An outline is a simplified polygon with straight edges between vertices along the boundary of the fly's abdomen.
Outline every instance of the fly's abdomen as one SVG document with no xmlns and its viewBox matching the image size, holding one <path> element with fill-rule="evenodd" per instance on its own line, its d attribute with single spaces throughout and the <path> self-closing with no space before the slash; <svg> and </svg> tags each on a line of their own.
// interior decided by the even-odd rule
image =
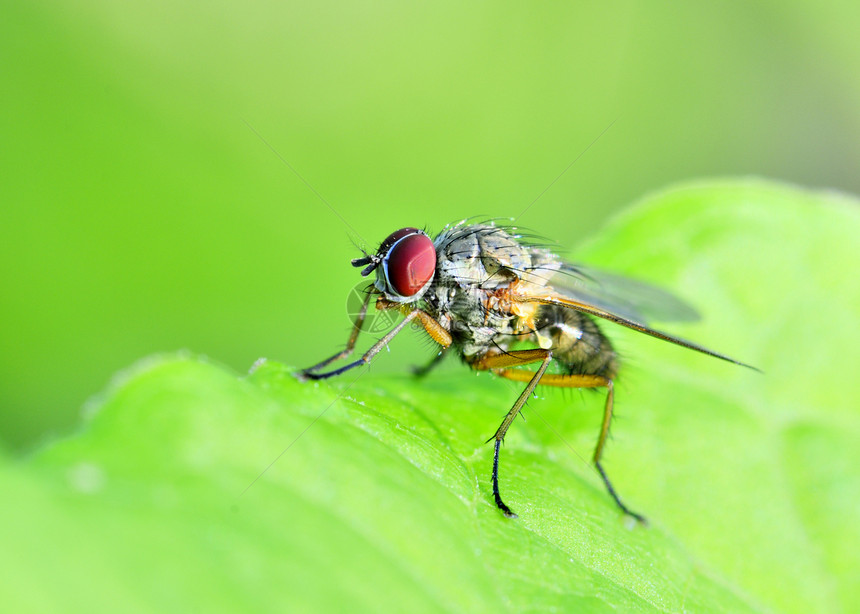
<svg viewBox="0 0 860 614">
<path fill-rule="evenodd" d="M 567 371 L 572 374 L 584 374 L 599 375 L 609 378 L 614 377 L 617 371 L 617 355 L 608 338 L 603 335 L 594 321 L 586 315 L 571 309 L 553 305 L 544 305 L 540 309 L 536 318 L 536 335 L 542 347 L 549 347 L 553 352 L 553 357 L 565 366 Z"/>
</svg>

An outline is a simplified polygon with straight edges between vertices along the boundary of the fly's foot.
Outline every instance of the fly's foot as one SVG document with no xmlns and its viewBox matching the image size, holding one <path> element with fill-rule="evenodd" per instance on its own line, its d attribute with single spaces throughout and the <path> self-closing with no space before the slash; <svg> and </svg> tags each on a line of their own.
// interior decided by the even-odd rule
<svg viewBox="0 0 860 614">
<path fill-rule="evenodd" d="M 497 490 L 494 493 L 494 497 L 496 505 L 504 515 L 505 517 L 515 519 L 519 516 L 511 510 L 502 500 Z"/>
<path fill-rule="evenodd" d="M 442 350 L 432 358 L 429 362 L 424 365 L 413 365 L 410 369 L 412 375 L 418 378 L 422 378 L 439 365 L 445 356 L 445 351 Z"/>
<path fill-rule="evenodd" d="M 410 365 L 410 371 L 413 376 L 417 378 L 422 378 L 426 376 L 431 371 L 433 367 L 430 365 Z"/>
<path fill-rule="evenodd" d="M 496 505 L 507 518 L 518 518 L 517 514 L 512 511 L 503 501 L 500 495 L 498 477 L 498 463 L 500 446 L 503 440 L 499 436 L 495 436 L 489 440 L 495 439 L 494 450 L 494 458 L 492 476 L 492 483 L 494 499 Z"/>
<path fill-rule="evenodd" d="M 620 510 L 629 517 L 634 519 L 639 523 L 645 526 L 648 524 L 647 519 L 642 515 L 633 511 L 624 504 L 613 487 L 607 475 L 600 462 L 596 460 L 595 465 L 603 481 L 608 492 Z"/>
</svg>

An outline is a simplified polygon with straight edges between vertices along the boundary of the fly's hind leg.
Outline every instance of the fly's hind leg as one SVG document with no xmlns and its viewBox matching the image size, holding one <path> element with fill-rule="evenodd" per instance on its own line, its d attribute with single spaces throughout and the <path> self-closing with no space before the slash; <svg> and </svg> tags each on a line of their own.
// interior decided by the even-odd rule
<svg viewBox="0 0 860 614">
<path fill-rule="evenodd" d="M 625 513 L 643 524 L 647 522 L 644 516 L 631 510 L 619 497 L 601 463 L 602 456 L 606 440 L 608 436 L 613 415 L 614 401 L 614 385 L 612 379 L 596 375 L 573 374 L 569 375 L 557 374 L 547 374 L 540 381 L 541 385 L 558 387 L 577 388 L 596 388 L 605 387 L 607 391 L 603 419 L 600 432 L 593 456 L 593 461 L 603 481 L 608 492 L 618 507 Z M 510 368 L 503 368 L 493 371 L 498 375 L 516 381 L 529 381 L 533 373 L 524 369 Z"/>
<path fill-rule="evenodd" d="M 626 514 L 634 518 L 641 523 L 646 524 L 646 518 L 640 514 L 631 510 L 620 498 L 613 486 L 601 463 L 602 454 L 605 443 L 609 433 L 611 421 L 613 416 L 614 400 L 614 385 L 612 379 L 606 379 L 607 394 L 605 403 L 604 414 L 600 433 L 593 457 L 595 465 L 610 495 L 621 510 Z"/>
</svg>

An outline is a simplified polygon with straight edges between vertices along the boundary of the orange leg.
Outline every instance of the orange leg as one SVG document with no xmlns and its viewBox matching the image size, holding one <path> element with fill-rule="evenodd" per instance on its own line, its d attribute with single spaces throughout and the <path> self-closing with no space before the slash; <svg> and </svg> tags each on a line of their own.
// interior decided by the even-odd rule
<svg viewBox="0 0 860 614">
<path fill-rule="evenodd" d="M 544 374 L 552 356 L 549 350 L 535 349 L 516 351 L 485 357 L 473 366 L 480 369 L 489 369 L 498 375 L 515 381 L 528 382 L 527 386 L 503 421 L 493 438 L 496 440 L 493 471 L 493 488 L 497 506 L 508 516 L 516 516 L 502 501 L 498 493 L 498 463 L 499 447 L 509 427 L 531 393 L 537 385 L 571 388 L 608 388 L 600 434 L 593 455 L 593 461 L 610 495 L 621 510 L 641 522 L 647 522 L 644 517 L 628 508 L 619 497 L 601 464 L 601 460 L 606 440 L 608 436 L 614 408 L 614 387 L 612 379 L 601 376 L 588 374 Z M 540 368 L 534 372 L 520 368 L 509 368 L 539 361 L 543 361 Z"/>
</svg>

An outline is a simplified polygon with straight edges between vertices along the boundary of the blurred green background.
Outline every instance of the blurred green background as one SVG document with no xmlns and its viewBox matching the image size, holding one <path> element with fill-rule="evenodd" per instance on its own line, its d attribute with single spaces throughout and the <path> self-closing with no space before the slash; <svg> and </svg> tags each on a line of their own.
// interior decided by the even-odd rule
<svg viewBox="0 0 860 614">
<path fill-rule="evenodd" d="M 261 355 L 303 366 L 338 349 L 348 332 L 346 297 L 359 278 L 348 262 L 357 252 L 351 241 L 372 246 L 401 225 L 426 225 L 432 230 L 467 215 L 519 216 L 522 224 L 574 248 L 618 208 L 666 184 L 694 177 L 754 174 L 860 193 L 860 49 L 856 34 L 860 5 L 846 2 L 662 3 L 455 3 L 218 3 L 33 0 L 3 3 L 0 25 L 0 169 L 0 318 L 2 322 L 0 446 L 20 450 L 73 426 L 87 398 L 101 389 L 115 371 L 153 352 L 187 348 L 244 371 Z M 425 360 L 430 351 L 420 341 L 400 339 L 374 369 L 383 370 Z"/>
</svg>

